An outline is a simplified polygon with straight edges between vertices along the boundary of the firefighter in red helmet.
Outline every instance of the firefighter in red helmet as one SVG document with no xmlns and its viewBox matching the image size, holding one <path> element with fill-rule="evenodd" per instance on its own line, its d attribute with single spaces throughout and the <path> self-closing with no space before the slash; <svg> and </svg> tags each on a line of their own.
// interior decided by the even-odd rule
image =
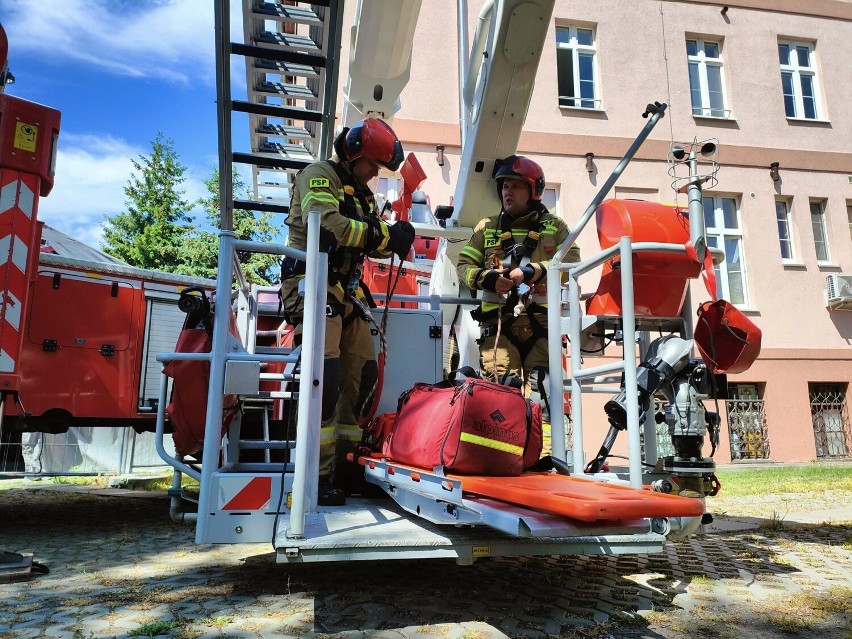
<svg viewBox="0 0 852 639">
<path fill-rule="evenodd" d="M 297 174 L 293 188 L 288 219 L 288 245 L 303 250 L 307 249 L 307 222 L 309 211 L 320 213 L 320 249 L 329 253 L 321 433 L 320 447 L 318 504 L 328 506 L 343 505 L 346 495 L 333 471 L 362 435 L 356 421 L 369 407 L 377 376 L 376 356 L 368 324 L 352 298 L 364 298 L 360 283 L 363 261 L 368 254 L 386 258 L 396 253 L 401 260 L 408 257 L 415 235 L 413 227 L 407 222 L 388 224 L 381 220 L 369 184 L 378 174 L 380 166 L 395 172 L 403 161 L 402 145 L 389 125 L 379 119 L 365 119 L 342 131 L 334 141 L 335 157 L 312 163 Z M 299 281 L 305 277 L 305 263 L 287 257 L 283 262 L 280 295 L 285 316 L 296 328 L 296 340 L 300 340 L 304 308 L 303 299 L 298 292 Z"/>
<path fill-rule="evenodd" d="M 547 376 L 548 369 L 546 271 L 550 257 L 570 233 L 563 219 L 550 213 L 542 203 L 545 181 L 543 170 L 538 164 L 523 156 L 512 155 L 497 164 L 494 176 L 502 206 L 498 214 L 481 220 L 460 255 L 457 268 L 459 279 L 472 291 L 482 291 L 480 307 L 471 314 L 480 324 L 480 365 L 483 376 L 504 383 L 523 384 L 526 396 L 542 405 L 546 455 L 550 452 L 550 427 Z M 564 258 L 570 262 L 580 261 L 579 249 L 575 244 Z M 555 409 L 562 410 L 561 399 Z"/>
</svg>

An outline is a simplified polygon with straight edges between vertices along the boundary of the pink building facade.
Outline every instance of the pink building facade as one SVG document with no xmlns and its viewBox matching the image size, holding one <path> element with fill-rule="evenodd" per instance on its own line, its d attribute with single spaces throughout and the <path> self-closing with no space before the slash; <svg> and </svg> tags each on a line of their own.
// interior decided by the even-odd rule
<svg viewBox="0 0 852 639">
<path fill-rule="evenodd" d="M 852 445 L 848 400 L 852 371 L 852 78 L 847 61 L 852 57 L 852 2 L 847 0 L 704 2 L 685 0 L 557 0 L 518 151 L 541 164 L 547 179 L 546 202 L 571 225 L 577 220 L 644 124 L 641 114 L 649 101 L 667 102 L 668 111 L 609 196 L 687 205 L 686 196 L 673 190 L 668 160 L 672 143 L 712 140 L 718 147 L 718 183 L 705 185 L 704 201 L 708 238 L 727 253 L 718 270 L 721 296 L 737 304 L 763 331 L 762 353 L 746 373 L 729 376 L 730 397 L 717 403 L 722 420 L 717 462 L 770 460 L 786 462 L 849 458 Z M 423 186 L 433 206 L 449 203 L 456 185 L 460 152 L 456 0 L 424 0 L 415 36 L 411 75 L 393 124 L 407 151 L 414 151 L 429 176 Z M 601 401 L 584 409 L 586 450 L 596 449 L 607 428 Z M 585 257 L 600 250 L 595 232 L 589 227 L 578 241 Z M 468 22 L 473 35 L 482 2 L 470 0 Z M 378 191 L 395 191 L 398 176 L 380 176 Z M 692 306 L 708 298 L 700 283 L 692 283 Z M 593 292 L 598 282 L 592 277 L 583 283 L 583 292 Z M 436 145 L 444 145 L 444 166 L 436 162 Z M 625 441 L 613 451 L 624 454 Z M 827 303 L 827 288 L 836 295 Z"/>
</svg>

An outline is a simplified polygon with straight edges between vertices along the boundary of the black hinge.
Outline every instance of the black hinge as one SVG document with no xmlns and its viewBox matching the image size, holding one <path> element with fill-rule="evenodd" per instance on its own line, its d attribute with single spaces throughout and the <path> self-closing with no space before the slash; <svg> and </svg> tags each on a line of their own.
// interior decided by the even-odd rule
<svg viewBox="0 0 852 639">
<path fill-rule="evenodd" d="M 111 344 L 103 344 L 100 349 L 100 354 L 104 356 L 113 356 L 115 352 L 115 346 Z"/>
<path fill-rule="evenodd" d="M 442 336 L 442 326 L 439 325 L 435 326 L 429 326 L 429 337 L 433 339 L 440 339 Z"/>
<path fill-rule="evenodd" d="M 57 340 L 51 339 L 45 339 L 42 344 L 43 350 L 47 352 L 54 352 L 58 349 L 58 344 Z"/>
</svg>

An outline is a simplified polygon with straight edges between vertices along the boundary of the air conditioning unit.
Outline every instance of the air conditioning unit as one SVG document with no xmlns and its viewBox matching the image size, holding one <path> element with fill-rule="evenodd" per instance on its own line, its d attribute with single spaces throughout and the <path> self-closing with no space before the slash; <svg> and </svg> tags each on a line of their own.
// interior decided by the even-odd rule
<svg viewBox="0 0 852 639">
<path fill-rule="evenodd" d="M 852 274 L 831 274 L 826 277 L 826 307 L 831 310 L 848 310 L 852 311 Z"/>
</svg>

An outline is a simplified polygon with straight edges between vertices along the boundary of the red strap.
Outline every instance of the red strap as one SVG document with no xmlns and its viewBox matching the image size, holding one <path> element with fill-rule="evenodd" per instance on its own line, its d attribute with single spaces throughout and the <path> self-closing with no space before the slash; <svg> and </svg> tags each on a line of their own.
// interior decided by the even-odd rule
<svg viewBox="0 0 852 639">
<path fill-rule="evenodd" d="M 691 241 L 685 244 L 687 255 L 695 262 L 701 265 L 701 272 L 703 281 L 712 300 L 715 301 L 718 299 L 716 292 L 717 287 L 715 271 L 711 252 L 706 248 L 703 265 L 697 256 L 697 252 Z"/>
</svg>

